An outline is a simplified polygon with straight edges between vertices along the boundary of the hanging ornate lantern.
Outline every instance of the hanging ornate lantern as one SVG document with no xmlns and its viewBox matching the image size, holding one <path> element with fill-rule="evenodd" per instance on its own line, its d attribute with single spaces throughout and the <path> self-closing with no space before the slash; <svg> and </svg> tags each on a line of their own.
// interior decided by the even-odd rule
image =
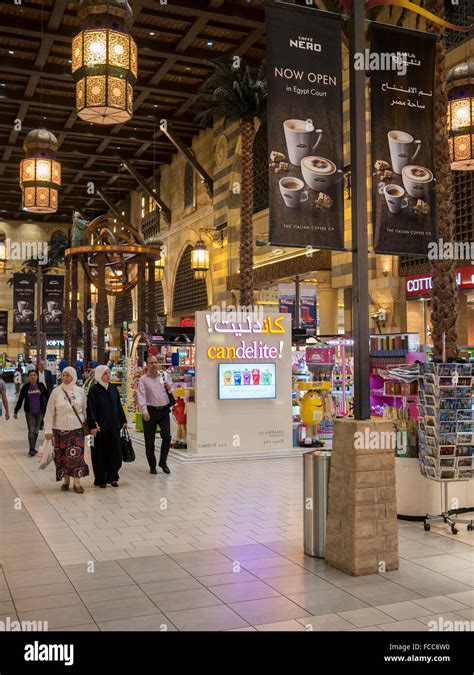
<svg viewBox="0 0 474 675">
<path fill-rule="evenodd" d="M 195 279 L 205 279 L 210 266 L 209 263 L 209 252 L 202 240 L 198 240 L 191 254 L 191 267 L 193 271 Z"/>
<path fill-rule="evenodd" d="M 474 61 L 470 60 L 459 64 L 452 68 L 447 74 L 448 90 L 448 126 L 451 162 L 451 170 L 474 170 Z"/>
<path fill-rule="evenodd" d="M 21 160 L 20 167 L 20 184 L 22 191 L 22 210 L 33 213 L 53 213 L 57 211 L 58 203 L 58 192 L 61 182 L 61 164 L 55 159 L 58 146 L 58 142 L 54 134 L 45 129 L 35 129 L 28 134 L 23 145 L 26 155 L 25 159 Z"/>
<path fill-rule="evenodd" d="M 127 0 L 79 0 L 78 15 L 82 23 L 82 31 L 72 40 L 72 75 L 76 82 L 76 110 L 79 117 L 83 120 L 99 124 L 119 124 L 127 122 L 133 115 L 133 86 L 137 79 L 137 45 L 128 32 L 132 17 L 132 10 Z"/>
</svg>

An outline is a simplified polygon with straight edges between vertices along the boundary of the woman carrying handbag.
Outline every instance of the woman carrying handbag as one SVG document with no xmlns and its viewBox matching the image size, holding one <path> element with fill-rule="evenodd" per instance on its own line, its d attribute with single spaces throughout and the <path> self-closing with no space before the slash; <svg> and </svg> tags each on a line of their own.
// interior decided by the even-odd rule
<svg viewBox="0 0 474 675">
<path fill-rule="evenodd" d="M 116 387 L 110 383 L 110 370 L 106 365 L 96 366 L 95 373 L 96 383 L 90 387 L 87 399 L 87 421 L 94 439 L 94 443 L 91 450 L 92 465 L 95 479 L 94 485 L 105 489 L 108 484 L 118 488 L 119 472 L 122 463 L 121 432 L 127 425 L 127 420 L 121 404 L 120 396 Z"/>
<path fill-rule="evenodd" d="M 76 385 L 77 377 L 76 369 L 69 367 L 65 367 L 62 374 L 62 384 L 51 392 L 44 419 L 45 439 L 52 440 L 55 452 L 56 481 L 64 480 L 61 488 L 64 492 L 69 490 L 71 475 L 74 483 L 73 489 L 77 493 L 82 494 L 84 490 L 80 483 L 81 478 L 89 475 L 89 468 L 85 461 L 84 454 L 84 444 L 85 436 L 89 433 L 86 423 L 86 397 L 84 391 Z"/>
</svg>

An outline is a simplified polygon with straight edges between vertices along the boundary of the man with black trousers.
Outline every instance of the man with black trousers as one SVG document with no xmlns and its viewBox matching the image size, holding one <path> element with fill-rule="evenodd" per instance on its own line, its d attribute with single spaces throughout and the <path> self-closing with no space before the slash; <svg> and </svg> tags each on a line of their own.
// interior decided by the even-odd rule
<svg viewBox="0 0 474 675">
<path fill-rule="evenodd" d="M 171 376 L 165 371 L 158 372 L 158 360 L 156 356 L 150 354 L 147 358 L 147 369 L 145 374 L 140 377 L 138 387 L 138 404 L 143 416 L 143 422 L 146 452 L 151 474 L 157 474 L 155 448 L 156 428 L 159 424 L 162 442 L 161 447 L 159 466 L 165 474 L 171 474 L 166 462 L 171 442 L 170 421 L 170 401 L 168 393 L 172 391 L 173 387 Z"/>
<path fill-rule="evenodd" d="M 53 381 L 52 374 L 50 370 L 46 368 L 46 359 L 40 359 L 38 365 L 38 370 L 37 368 L 38 376 L 38 382 L 43 384 L 47 390 L 48 398 L 53 389 Z"/>
</svg>

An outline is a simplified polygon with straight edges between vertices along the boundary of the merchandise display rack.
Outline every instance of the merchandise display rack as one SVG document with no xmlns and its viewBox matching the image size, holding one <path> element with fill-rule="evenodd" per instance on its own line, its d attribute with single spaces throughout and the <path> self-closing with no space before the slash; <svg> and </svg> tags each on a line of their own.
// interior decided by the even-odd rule
<svg viewBox="0 0 474 675">
<path fill-rule="evenodd" d="M 472 405 L 473 365 L 461 363 L 421 363 L 419 381 L 419 417 L 418 421 L 419 459 L 421 473 L 427 478 L 441 483 L 441 496 L 442 512 L 440 516 L 426 515 L 424 524 L 425 530 L 430 531 L 431 523 L 442 520 L 451 526 L 452 534 L 457 534 L 456 523 L 465 523 L 469 531 L 473 531 L 474 521 L 456 518 L 451 515 L 448 506 L 448 483 L 471 480 L 474 468 L 474 412 Z"/>
</svg>

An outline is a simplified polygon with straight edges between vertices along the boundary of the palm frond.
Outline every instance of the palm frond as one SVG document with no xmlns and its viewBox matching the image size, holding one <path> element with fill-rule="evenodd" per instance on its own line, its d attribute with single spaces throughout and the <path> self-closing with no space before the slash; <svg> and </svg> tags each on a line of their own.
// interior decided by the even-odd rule
<svg viewBox="0 0 474 675">
<path fill-rule="evenodd" d="M 235 65 L 234 60 L 226 58 L 211 64 L 213 71 L 204 84 L 196 99 L 196 106 L 200 111 L 196 117 L 196 122 L 204 126 L 211 124 L 215 118 L 223 117 L 228 121 L 233 121 L 251 117 L 262 117 L 266 114 L 267 96 L 267 85 L 265 73 L 265 66 L 263 62 L 258 69 L 250 67 L 243 58 Z"/>
</svg>

